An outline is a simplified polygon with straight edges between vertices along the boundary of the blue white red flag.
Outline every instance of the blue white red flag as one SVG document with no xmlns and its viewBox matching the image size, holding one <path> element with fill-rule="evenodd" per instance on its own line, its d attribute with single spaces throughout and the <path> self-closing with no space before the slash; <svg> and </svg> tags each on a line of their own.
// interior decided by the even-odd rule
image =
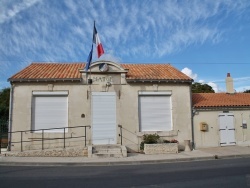
<svg viewBox="0 0 250 188">
<path fill-rule="evenodd" d="M 104 50 L 102 45 L 98 34 L 95 26 L 95 22 L 94 24 L 93 39 L 93 43 L 95 43 L 97 48 L 98 59 L 102 54 L 104 54 Z"/>
</svg>

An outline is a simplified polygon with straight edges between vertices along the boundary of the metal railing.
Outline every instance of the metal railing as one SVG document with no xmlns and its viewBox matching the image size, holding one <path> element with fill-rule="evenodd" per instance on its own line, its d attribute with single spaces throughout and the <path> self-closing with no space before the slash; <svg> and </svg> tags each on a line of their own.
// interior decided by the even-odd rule
<svg viewBox="0 0 250 188">
<path fill-rule="evenodd" d="M 119 134 L 121 141 L 120 139 L 121 146 L 122 144 L 122 139 L 123 141 L 122 137 L 123 139 L 122 132 L 122 125 L 118 125 L 118 126 L 120 129 L 120 134 Z"/>
<path fill-rule="evenodd" d="M 137 135 L 137 134 L 126 128 L 121 125 L 118 125 L 118 126 L 120 130 L 119 136 L 120 138 L 120 142 L 122 146 L 125 143 L 126 146 L 133 145 L 135 145 L 139 147 L 140 145 L 141 139 L 140 141 L 140 136 Z"/>
<path fill-rule="evenodd" d="M 86 129 L 87 127 L 91 128 L 90 124 L 85 126 L 82 126 L 66 127 L 57 128 L 43 129 L 30 130 L 18 131 L 8 132 L 6 133 L 11 135 L 11 138 L 13 138 L 12 135 L 15 134 L 20 134 L 20 141 L 16 141 L 14 142 L 10 141 L 9 144 L 10 145 L 14 143 L 20 143 L 21 145 L 21 153 L 23 150 L 23 143 L 30 142 L 35 142 L 33 141 L 42 142 L 42 150 L 44 150 L 44 141 L 51 140 L 63 140 L 63 148 L 67 147 L 66 146 L 66 141 L 67 139 L 84 138 L 85 144 L 86 147 L 87 138 L 87 134 Z M 70 134 L 71 136 L 66 136 L 66 130 L 71 129 L 75 129 L 77 128 L 84 128 L 84 134 L 81 136 L 72 136 L 72 133 Z M 41 134 L 41 138 L 37 137 L 31 139 L 33 140 L 24 140 L 23 137 L 24 133 Z M 47 134 L 51 134 L 56 133 L 58 134 L 63 133 L 63 137 L 47 138 L 44 137 L 45 132 Z M 2 134 L 3 134 L 0 130 L 0 152 L 1 154 Z M 61 132 L 50 132 L 53 130 L 64 130 Z"/>
</svg>

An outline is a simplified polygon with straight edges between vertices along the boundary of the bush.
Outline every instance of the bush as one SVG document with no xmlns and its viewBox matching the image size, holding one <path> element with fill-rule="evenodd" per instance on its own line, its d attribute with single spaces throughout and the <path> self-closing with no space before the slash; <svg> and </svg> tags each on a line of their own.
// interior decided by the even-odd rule
<svg viewBox="0 0 250 188">
<path fill-rule="evenodd" d="M 143 135 L 143 140 L 140 145 L 140 149 L 143 150 L 144 150 L 144 144 L 153 144 L 158 143 L 160 137 L 159 135 L 155 133 L 156 134 L 147 134 Z"/>
<path fill-rule="evenodd" d="M 164 143 L 178 143 L 178 141 L 174 139 L 170 140 L 163 140 Z"/>
</svg>

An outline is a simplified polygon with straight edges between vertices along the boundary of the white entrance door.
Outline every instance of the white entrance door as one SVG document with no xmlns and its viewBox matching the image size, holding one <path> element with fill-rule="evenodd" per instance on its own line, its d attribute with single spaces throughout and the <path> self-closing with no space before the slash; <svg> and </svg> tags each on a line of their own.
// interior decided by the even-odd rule
<svg viewBox="0 0 250 188">
<path fill-rule="evenodd" d="M 92 143 L 96 145 L 109 144 L 116 144 L 116 97 L 115 92 L 92 92 Z"/>
<path fill-rule="evenodd" d="M 219 115 L 220 137 L 220 145 L 223 146 L 234 145 L 236 144 L 235 139 L 235 135 L 234 118 L 234 114 L 224 113 Z"/>
</svg>

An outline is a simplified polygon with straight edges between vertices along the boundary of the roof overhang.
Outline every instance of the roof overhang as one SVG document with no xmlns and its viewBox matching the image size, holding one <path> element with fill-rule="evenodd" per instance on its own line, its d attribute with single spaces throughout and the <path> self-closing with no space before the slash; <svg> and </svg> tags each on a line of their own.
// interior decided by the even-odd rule
<svg viewBox="0 0 250 188">
<path fill-rule="evenodd" d="M 217 107 L 194 107 L 192 108 L 196 111 L 221 111 L 236 110 L 250 110 L 250 105 L 248 106 L 225 106 L 221 107 L 223 106 Z"/>
<path fill-rule="evenodd" d="M 14 82 L 29 82 L 27 83 L 32 82 L 80 82 L 83 80 L 80 78 L 64 78 L 66 79 L 57 78 L 43 79 L 39 78 L 37 79 L 8 79 L 8 81 L 13 83 Z"/>
<path fill-rule="evenodd" d="M 130 78 L 126 79 L 127 82 L 132 83 L 140 83 L 145 82 L 150 83 L 154 82 L 155 83 L 189 83 L 189 84 L 193 82 L 192 80 L 180 80 L 164 79 L 160 79 L 162 80 L 156 79 L 128 79 Z"/>
</svg>

